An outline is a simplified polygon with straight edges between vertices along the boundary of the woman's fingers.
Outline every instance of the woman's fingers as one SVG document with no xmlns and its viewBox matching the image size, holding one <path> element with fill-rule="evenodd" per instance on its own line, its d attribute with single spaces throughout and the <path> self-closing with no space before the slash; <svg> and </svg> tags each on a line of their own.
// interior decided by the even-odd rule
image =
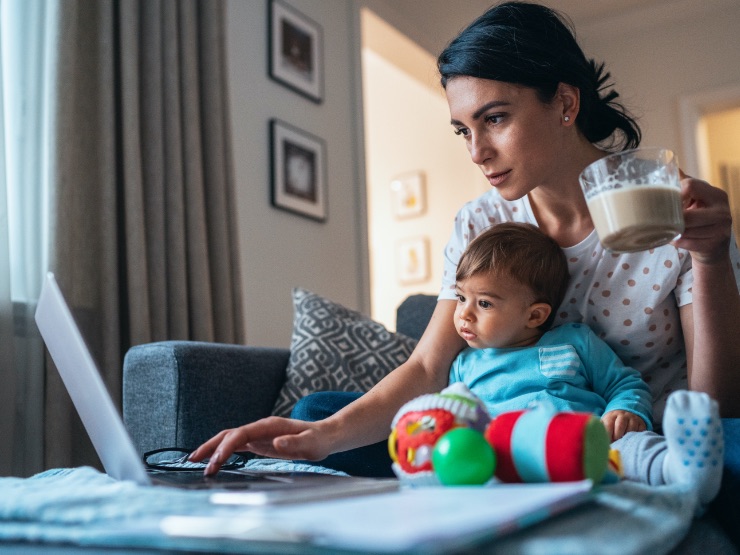
<svg viewBox="0 0 740 555">
<path fill-rule="evenodd" d="M 696 261 L 709 263 L 727 255 L 729 242 L 731 235 L 731 215 L 727 193 L 722 190 L 712 186 L 705 182 L 694 178 L 688 177 L 682 171 L 682 199 L 684 210 L 685 231 L 680 238 L 674 241 L 675 246 L 689 250 Z"/>
<path fill-rule="evenodd" d="M 189 460 L 196 462 L 198 462 L 212 455 L 216 448 L 221 442 L 223 438 L 230 430 L 223 430 L 200 446 L 189 455 Z"/>
<path fill-rule="evenodd" d="M 221 466 L 234 452 L 249 451 L 263 456 L 312 460 L 318 460 L 326 456 L 319 441 L 314 441 L 316 434 L 313 430 L 315 423 L 276 417 L 270 417 L 236 428 L 222 431 L 199 447 L 190 456 L 190 460 L 198 462 L 210 457 L 209 463 L 204 471 L 206 475 L 216 473 Z"/>
</svg>

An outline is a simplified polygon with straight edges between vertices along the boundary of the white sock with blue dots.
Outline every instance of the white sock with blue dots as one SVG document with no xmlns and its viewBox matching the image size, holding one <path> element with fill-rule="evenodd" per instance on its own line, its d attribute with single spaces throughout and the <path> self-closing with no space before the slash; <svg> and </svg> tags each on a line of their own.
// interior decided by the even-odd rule
<svg viewBox="0 0 740 555">
<path fill-rule="evenodd" d="M 722 426 L 717 403 L 705 393 L 686 391 L 676 391 L 668 398 L 663 420 L 663 431 L 667 444 L 667 453 L 663 462 L 663 474 L 666 483 L 686 483 L 697 489 L 699 500 L 703 505 L 709 503 L 718 493 L 722 476 L 724 444 Z"/>
</svg>

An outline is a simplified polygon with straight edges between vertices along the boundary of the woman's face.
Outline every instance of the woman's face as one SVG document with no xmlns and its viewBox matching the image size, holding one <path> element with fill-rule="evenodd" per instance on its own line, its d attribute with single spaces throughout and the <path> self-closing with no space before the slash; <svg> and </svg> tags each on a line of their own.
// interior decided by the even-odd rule
<svg viewBox="0 0 740 555">
<path fill-rule="evenodd" d="M 478 165 L 492 186 L 498 189 L 503 198 L 510 200 L 521 198 L 532 190 L 557 178 L 557 169 L 562 163 L 563 119 L 563 104 L 557 101 L 547 104 L 542 102 L 534 89 L 504 82 L 470 77 L 455 77 L 447 83 L 446 92 L 453 128 L 464 140 L 473 162 Z"/>
</svg>

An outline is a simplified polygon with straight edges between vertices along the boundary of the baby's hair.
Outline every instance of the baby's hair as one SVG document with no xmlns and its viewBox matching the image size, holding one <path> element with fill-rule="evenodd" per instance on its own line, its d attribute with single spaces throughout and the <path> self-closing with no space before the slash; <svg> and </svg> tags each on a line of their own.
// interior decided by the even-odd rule
<svg viewBox="0 0 740 555">
<path fill-rule="evenodd" d="M 636 148 L 641 142 L 641 131 L 635 120 L 622 105 L 616 101 L 619 95 L 611 86 L 609 73 L 604 71 L 604 65 L 587 58 L 578 44 L 570 23 L 556 11 L 538 4 L 523 2 L 506 2 L 492 7 L 469 25 L 442 51 L 437 62 L 443 88 L 453 78 L 463 76 L 501 81 L 533 88 L 542 102 L 549 103 L 555 96 L 560 82 L 579 88 L 580 94 L 580 108 L 575 124 L 590 142 L 611 150 Z"/>
<path fill-rule="evenodd" d="M 511 222 L 498 224 L 486 229 L 468 245 L 457 266 L 456 279 L 459 282 L 479 274 L 487 274 L 493 277 L 505 275 L 518 281 L 530 289 L 534 297 L 534 302 L 541 302 L 550 305 L 552 309 L 550 316 L 539 328 L 544 331 L 550 328 L 556 316 L 556 312 L 563 300 L 568 285 L 569 275 L 566 257 L 557 243 L 532 224 Z"/>
</svg>

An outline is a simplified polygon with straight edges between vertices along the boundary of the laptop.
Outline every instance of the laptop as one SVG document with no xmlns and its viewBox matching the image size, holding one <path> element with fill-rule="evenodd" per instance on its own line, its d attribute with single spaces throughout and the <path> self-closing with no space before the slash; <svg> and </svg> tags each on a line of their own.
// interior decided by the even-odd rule
<svg viewBox="0 0 740 555">
<path fill-rule="evenodd" d="M 35 316 L 39 331 L 107 474 L 118 480 L 128 480 L 143 485 L 160 485 L 193 489 L 213 488 L 220 490 L 240 490 L 240 504 L 253 505 L 296 502 L 385 492 L 399 489 L 398 480 L 339 476 L 306 472 L 282 472 L 240 469 L 220 472 L 215 477 L 207 477 L 196 471 L 159 471 L 148 469 L 140 457 L 106 388 L 97 367 L 55 279 L 53 273 L 48 273 L 44 281 Z"/>
</svg>

